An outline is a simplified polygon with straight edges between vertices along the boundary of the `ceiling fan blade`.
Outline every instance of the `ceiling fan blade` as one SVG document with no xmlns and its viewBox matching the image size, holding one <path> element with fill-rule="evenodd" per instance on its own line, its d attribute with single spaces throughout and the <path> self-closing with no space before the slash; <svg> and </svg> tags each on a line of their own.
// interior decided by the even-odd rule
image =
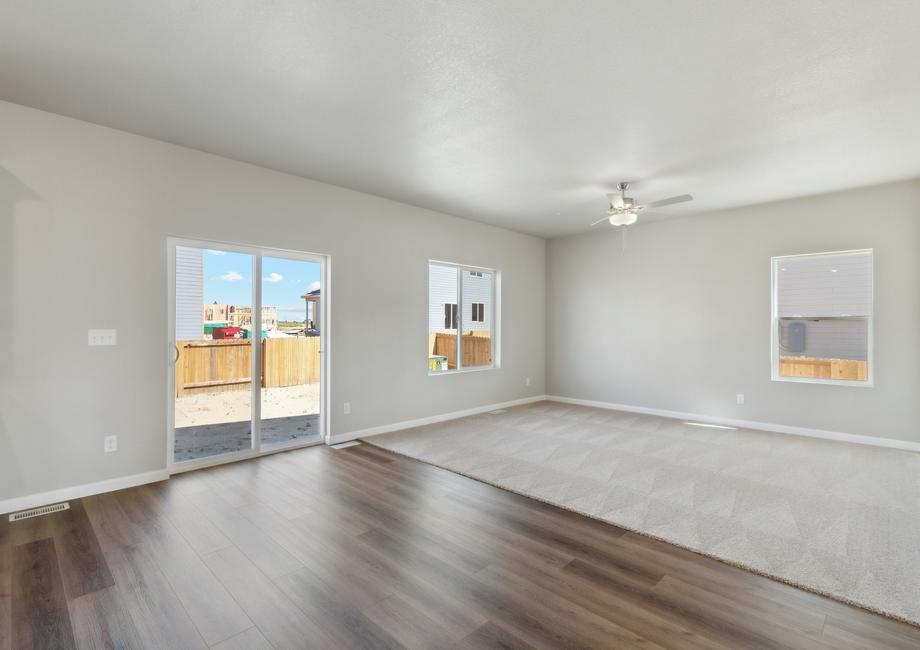
<svg viewBox="0 0 920 650">
<path fill-rule="evenodd" d="M 592 227 L 609 220 L 609 216 L 605 216 L 591 224 Z"/>
<path fill-rule="evenodd" d="M 685 202 L 693 200 L 693 197 L 688 194 L 676 196 L 665 199 L 644 204 L 644 208 L 654 208 Z"/>
<path fill-rule="evenodd" d="M 613 207 L 621 208 L 624 207 L 624 202 L 622 193 L 616 192 L 618 193 L 610 193 L 606 194 L 609 204 Z"/>
</svg>

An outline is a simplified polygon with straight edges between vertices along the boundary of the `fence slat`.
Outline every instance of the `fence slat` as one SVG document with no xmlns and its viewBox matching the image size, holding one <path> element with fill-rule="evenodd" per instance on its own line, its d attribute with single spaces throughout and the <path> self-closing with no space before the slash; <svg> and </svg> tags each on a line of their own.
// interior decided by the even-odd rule
<svg viewBox="0 0 920 650">
<path fill-rule="evenodd" d="M 177 396 L 191 392 L 248 389 L 251 381 L 251 340 L 232 339 L 228 340 L 202 340 L 177 342 L 179 354 L 175 369 L 176 384 L 175 391 Z M 319 337 L 290 337 L 286 338 L 270 338 L 262 340 L 262 387 L 280 387 L 319 382 Z"/>
<path fill-rule="evenodd" d="M 461 349 L 463 367 L 469 367 L 491 365 L 492 361 L 491 338 L 480 334 L 462 334 Z M 432 354 L 448 357 L 448 369 L 456 369 L 457 365 L 456 354 L 456 335 L 438 332 L 435 336 Z"/>
</svg>

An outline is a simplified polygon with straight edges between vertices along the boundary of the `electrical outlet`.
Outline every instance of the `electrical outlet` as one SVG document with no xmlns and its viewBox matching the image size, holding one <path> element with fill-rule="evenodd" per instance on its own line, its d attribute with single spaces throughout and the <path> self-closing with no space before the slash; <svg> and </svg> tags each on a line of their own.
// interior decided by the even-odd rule
<svg viewBox="0 0 920 650">
<path fill-rule="evenodd" d="M 349 415 L 351 412 L 351 407 L 350 402 L 344 402 L 343 407 L 343 411 L 345 415 Z"/>
<path fill-rule="evenodd" d="M 525 386 L 530 386 L 531 381 L 530 377 L 526 377 L 525 380 Z"/>
<path fill-rule="evenodd" d="M 736 403 L 739 405 L 743 405 L 745 402 L 745 398 L 744 394 L 737 394 L 736 397 Z"/>
<path fill-rule="evenodd" d="M 88 331 L 88 346 L 114 346 L 117 342 L 117 331 L 114 329 L 92 329 Z"/>
<path fill-rule="evenodd" d="M 108 453 L 117 451 L 117 435 L 109 435 L 104 437 L 104 452 Z"/>
</svg>

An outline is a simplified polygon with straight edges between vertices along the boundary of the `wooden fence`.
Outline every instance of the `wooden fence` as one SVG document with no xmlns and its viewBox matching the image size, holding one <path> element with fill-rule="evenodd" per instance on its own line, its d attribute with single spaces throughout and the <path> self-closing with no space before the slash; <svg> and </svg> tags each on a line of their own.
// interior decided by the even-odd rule
<svg viewBox="0 0 920 650">
<path fill-rule="evenodd" d="M 491 365 L 492 361 L 491 339 L 488 335 L 476 334 L 463 334 L 461 342 L 462 352 L 462 362 L 464 367 Z M 456 357 L 456 335 L 438 332 L 435 336 L 432 351 L 433 355 L 447 356 L 449 369 L 457 368 Z"/>
<path fill-rule="evenodd" d="M 190 340 L 177 342 L 178 356 L 175 366 L 175 391 L 177 396 L 190 393 L 249 389 L 251 381 L 251 341 L 238 339 L 224 340 Z M 320 372 L 319 337 L 291 337 L 287 338 L 269 338 L 262 340 L 262 387 L 280 387 L 319 382 Z"/>
<path fill-rule="evenodd" d="M 780 356 L 780 377 L 800 377 L 845 380 L 856 380 L 863 381 L 867 380 L 867 362 L 859 360 L 835 359 L 804 357 Z"/>
</svg>

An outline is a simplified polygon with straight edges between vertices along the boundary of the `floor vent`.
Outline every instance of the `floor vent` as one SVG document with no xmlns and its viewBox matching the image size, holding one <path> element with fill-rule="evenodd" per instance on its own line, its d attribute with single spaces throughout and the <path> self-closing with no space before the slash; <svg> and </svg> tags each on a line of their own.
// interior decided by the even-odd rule
<svg viewBox="0 0 920 650">
<path fill-rule="evenodd" d="M 341 449 L 362 444 L 358 441 L 347 441 L 349 442 L 338 443 L 340 444 L 330 445 L 334 449 Z"/>
<path fill-rule="evenodd" d="M 22 511 L 9 515 L 9 521 L 13 522 L 48 514 L 69 509 L 69 503 L 65 502 Z"/>
</svg>

